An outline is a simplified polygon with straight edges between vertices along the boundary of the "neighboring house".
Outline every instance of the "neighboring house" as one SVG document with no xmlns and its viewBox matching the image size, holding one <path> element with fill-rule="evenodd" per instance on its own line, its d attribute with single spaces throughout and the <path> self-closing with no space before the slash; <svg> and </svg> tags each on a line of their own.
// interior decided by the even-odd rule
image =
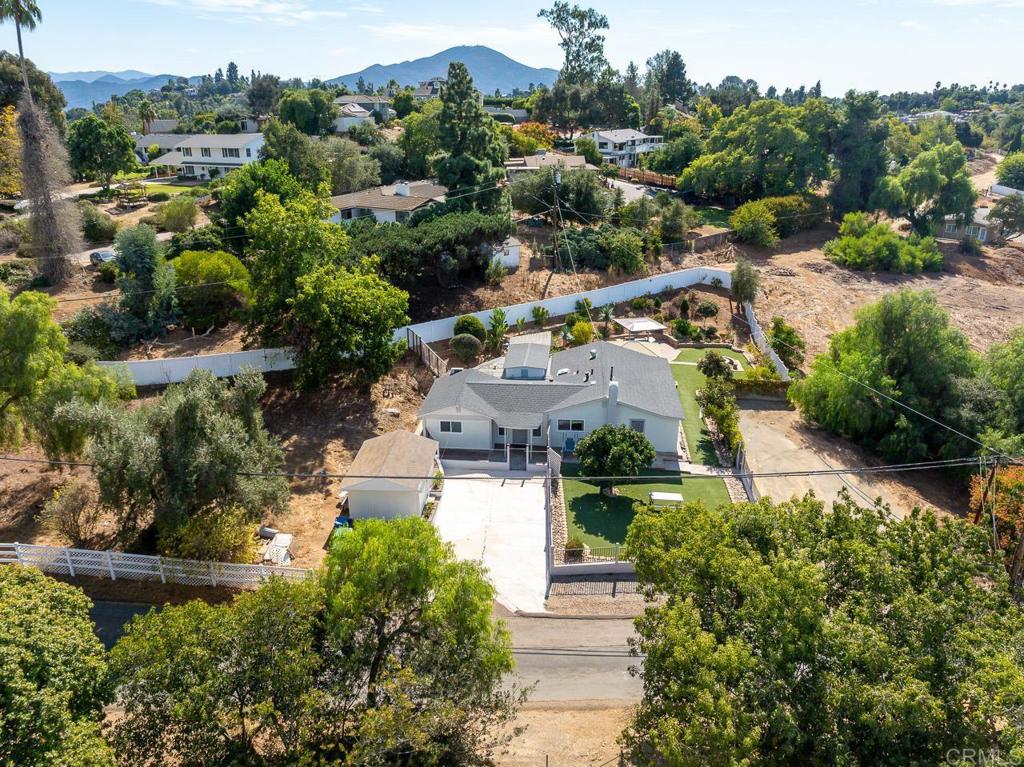
<svg viewBox="0 0 1024 767">
<path fill-rule="evenodd" d="M 334 100 L 335 105 L 339 106 L 339 110 L 343 109 L 346 105 L 353 104 L 372 114 L 377 113 L 382 121 L 386 121 L 393 116 L 393 111 L 391 108 L 392 99 L 388 96 L 352 94 L 340 96 Z"/>
<path fill-rule="evenodd" d="M 965 114 L 954 113 L 944 110 L 934 110 L 919 113 L 904 115 L 899 117 L 900 121 L 908 125 L 914 125 L 922 121 L 939 118 L 951 121 L 955 123 L 964 123 L 968 121 L 968 116 Z"/>
<path fill-rule="evenodd" d="M 331 198 L 331 203 L 337 212 L 330 220 L 335 223 L 341 223 L 373 215 L 378 222 L 404 222 L 413 212 L 436 202 L 444 202 L 447 188 L 429 181 L 420 182 L 400 182 L 393 185 L 372 188 Z"/>
<path fill-rule="evenodd" d="M 428 80 L 420 82 L 419 86 L 412 93 L 413 98 L 418 101 L 426 101 L 435 98 L 439 98 L 441 94 L 441 89 L 448 83 L 445 77 L 435 77 Z"/>
<path fill-rule="evenodd" d="M 151 165 L 175 167 L 179 176 L 191 178 L 206 179 L 223 176 L 233 170 L 258 160 L 264 141 L 262 133 L 240 133 L 238 134 L 200 134 L 186 137 L 171 151 L 151 161 Z"/>
<path fill-rule="evenodd" d="M 947 217 L 943 228 L 942 236 L 949 239 L 974 240 L 980 243 L 985 243 L 1002 240 L 1002 224 L 989 218 L 991 210 L 989 203 L 981 200 L 974 211 L 973 220 L 964 226 L 953 216 Z"/>
<path fill-rule="evenodd" d="M 143 162 L 147 162 L 160 156 L 173 151 L 187 139 L 192 138 L 194 134 L 153 133 L 135 136 L 136 148 L 136 153 Z M 158 147 L 158 152 L 151 158 L 148 153 L 150 147 L 155 145 Z"/>
<path fill-rule="evenodd" d="M 583 156 L 542 150 L 537 154 L 525 157 L 511 158 L 503 164 L 510 181 L 514 181 L 519 176 L 530 173 L 540 169 L 556 167 L 565 170 L 583 168 L 593 170 L 598 170 L 595 166 L 588 164 Z"/>
<path fill-rule="evenodd" d="M 516 124 L 520 124 L 529 120 L 529 112 L 525 109 L 519 109 L 491 106 L 484 106 L 484 111 L 500 122 Z"/>
<path fill-rule="evenodd" d="M 348 516 L 352 519 L 394 519 L 421 515 L 427 501 L 435 474 L 441 470 L 438 458 L 439 447 L 437 441 L 408 432 L 395 431 L 365 441 L 347 471 L 347 475 L 341 484 L 341 492 L 347 499 Z"/>
<path fill-rule="evenodd" d="M 1024 197 L 1024 190 L 1022 190 L 1007 186 L 996 184 L 989 189 L 988 195 L 993 198 L 998 198 L 1012 196 L 1014 195 Z"/>
<path fill-rule="evenodd" d="M 238 121 L 240 131 L 243 133 L 255 133 L 260 132 L 260 124 L 258 119 L 254 118 L 243 118 Z"/>
<path fill-rule="evenodd" d="M 149 122 L 149 133 L 154 134 L 171 133 L 177 129 L 179 123 L 177 119 L 156 119 Z"/>
<path fill-rule="evenodd" d="M 441 377 L 435 381 L 419 412 L 427 434 L 438 441 L 443 449 L 461 449 L 479 451 L 525 449 L 528 461 L 531 454 L 549 447 L 572 453 L 580 439 L 605 424 L 627 425 L 645 434 L 661 456 L 677 457 L 680 453 L 682 408 L 669 364 L 664 358 L 635 351 L 607 342 L 598 342 L 550 354 L 550 345 L 532 336 L 520 342 L 513 338 L 504 360 Z"/>
<path fill-rule="evenodd" d="M 605 162 L 619 167 L 628 168 L 636 167 L 639 155 L 653 151 L 663 143 L 663 137 L 656 135 L 647 135 L 639 131 L 631 129 L 622 129 L 618 130 L 595 130 L 589 135 L 595 142 Z"/>
<path fill-rule="evenodd" d="M 368 123 L 373 124 L 377 124 L 371 112 L 359 105 L 352 103 L 339 106 L 338 115 L 334 122 L 334 129 L 336 133 L 346 133 L 351 128 Z"/>
</svg>

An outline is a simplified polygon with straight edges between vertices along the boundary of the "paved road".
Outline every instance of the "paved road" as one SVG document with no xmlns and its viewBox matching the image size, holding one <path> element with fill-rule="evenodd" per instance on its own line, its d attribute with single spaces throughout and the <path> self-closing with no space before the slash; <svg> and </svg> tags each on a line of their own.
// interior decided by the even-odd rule
<svg viewBox="0 0 1024 767">
<path fill-rule="evenodd" d="M 624 194 L 624 202 L 629 203 L 635 201 L 651 193 L 649 188 L 642 185 L 634 184 L 630 182 L 614 178 L 609 180 L 613 187 L 621 189 Z"/>
<path fill-rule="evenodd" d="M 99 247 L 93 248 L 72 254 L 69 254 L 68 258 L 79 265 L 85 266 L 89 266 L 89 255 L 95 252 L 108 251 L 113 251 L 113 245 L 106 245 Z M 169 241 L 173 236 L 173 232 L 162 232 L 157 234 L 158 241 Z"/>
<path fill-rule="evenodd" d="M 642 694 L 641 680 L 630 676 L 628 668 L 640 662 L 629 655 L 627 640 L 634 633 L 631 619 L 601 620 L 509 617 L 505 619 L 511 630 L 517 667 L 511 678 L 523 685 L 537 684 L 529 700 L 533 702 L 604 701 L 637 701 Z M 134 615 L 146 613 L 151 605 L 104 602 L 97 602 L 92 611 L 98 634 L 106 647 L 110 647 L 122 633 L 124 624 Z"/>
</svg>

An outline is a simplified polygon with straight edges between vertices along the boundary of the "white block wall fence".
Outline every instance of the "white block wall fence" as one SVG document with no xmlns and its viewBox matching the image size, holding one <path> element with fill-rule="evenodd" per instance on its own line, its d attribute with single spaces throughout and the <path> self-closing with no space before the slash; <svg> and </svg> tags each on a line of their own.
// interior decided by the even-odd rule
<svg viewBox="0 0 1024 767">
<path fill-rule="evenodd" d="M 89 550 L 15 543 L 0 543 L 0 565 L 11 564 L 37 568 L 42 572 L 73 577 L 87 576 L 111 579 L 139 580 L 190 585 L 239 588 L 255 588 L 271 577 L 277 576 L 292 581 L 305 580 L 311 571 L 299 568 L 186 560 L 108 551 Z"/>
<path fill-rule="evenodd" d="M 247 351 L 150 360 L 104 361 L 98 364 L 108 367 L 126 367 L 138 386 L 163 385 L 181 382 L 195 369 L 209 369 L 218 377 L 236 376 L 243 367 L 251 367 L 263 372 L 283 371 L 294 369 L 294 360 L 289 349 L 264 349 Z M 731 272 L 709 267 L 696 267 L 588 291 L 504 307 L 508 323 L 512 325 L 518 320 L 532 321 L 532 309 L 541 305 L 553 316 L 562 316 L 574 311 L 578 301 L 588 298 L 595 307 L 628 301 L 641 296 L 710 283 L 717 277 L 726 289 L 731 288 Z M 405 341 L 409 329 L 427 343 L 450 339 L 454 334 L 454 325 L 461 314 L 436 320 L 400 327 L 394 333 L 395 341 Z M 784 380 L 789 380 L 788 370 L 768 344 L 750 304 L 744 307 L 755 343 L 770 358 Z M 487 326 L 493 310 L 472 313 Z"/>
</svg>

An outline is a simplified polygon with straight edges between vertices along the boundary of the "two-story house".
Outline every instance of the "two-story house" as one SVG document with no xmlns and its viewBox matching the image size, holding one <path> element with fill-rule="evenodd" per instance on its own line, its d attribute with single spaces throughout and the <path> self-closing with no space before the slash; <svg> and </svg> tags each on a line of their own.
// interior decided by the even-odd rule
<svg viewBox="0 0 1024 767">
<path fill-rule="evenodd" d="M 263 133 L 241 133 L 237 134 L 199 134 L 186 137 L 169 152 L 151 161 L 150 165 L 175 167 L 179 176 L 190 178 L 207 179 L 222 177 L 231 171 L 258 160 L 264 142 Z"/>
<path fill-rule="evenodd" d="M 624 168 L 636 167 L 639 155 L 653 151 L 664 142 L 663 137 L 658 135 L 648 135 L 633 129 L 619 129 L 617 130 L 595 130 L 589 136 L 595 143 L 605 163 Z"/>
</svg>

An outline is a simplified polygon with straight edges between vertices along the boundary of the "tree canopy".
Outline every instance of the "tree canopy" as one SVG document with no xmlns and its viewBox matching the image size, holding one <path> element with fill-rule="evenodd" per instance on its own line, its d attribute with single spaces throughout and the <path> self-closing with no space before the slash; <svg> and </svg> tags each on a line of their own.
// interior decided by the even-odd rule
<svg viewBox="0 0 1024 767">
<path fill-rule="evenodd" d="M 221 214 L 226 225 L 235 229 L 243 225 L 243 218 L 256 207 L 259 192 L 276 196 L 281 203 L 285 203 L 302 193 L 302 184 L 290 174 L 288 164 L 280 159 L 268 159 L 258 162 L 248 164 L 228 174 L 224 181 L 220 191 Z"/>
<path fill-rule="evenodd" d="M 812 497 L 775 504 L 768 500 L 709 509 L 698 502 L 679 508 L 640 511 L 628 531 L 627 546 L 646 593 L 662 597 L 637 620 L 636 652 L 643 654 L 643 698 L 623 738 L 637 765 L 747 765 L 876 764 L 882 754 L 887 765 L 939 764 L 966 744 L 982 753 L 1018 754 L 1023 745 L 1019 701 L 1024 679 L 1018 659 L 1024 622 L 1000 562 L 991 559 L 987 529 L 916 512 L 902 520 L 887 519 L 882 510 L 858 508 L 844 493 L 828 511 L 823 502 Z"/>
<path fill-rule="evenodd" d="M 590 8 L 584 8 L 559 0 L 549 9 L 542 9 L 537 17 L 547 20 L 558 35 L 565 59 L 558 78 L 571 86 L 592 82 L 606 65 L 604 50 L 605 37 L 601 32 L 610 28 L 607 17 Z"/>
<path fill-rule="evenodd" d="M 643 433 L 625 425 L 619 426 L 607 424 L 596 429 L 578 441 L 576 448 L 576 455 L 584 472 L 590 477 L 622 477 L 637 476 L 654 462 L 656 453 L 653 446 Z M 602 484 L 610 488 L 616 483 L 612 480 L 603 480 Z"/>
<path fill-rule="evenodd" d="M 453 61 L 449 67 L 447 85 L 442 89 L 441 110 L 438 116 L 438 146 L 445 156 L 437 162 L 438 182 L 452 190 L 467 190 L 494 181 L 503 176 L 504 149 L 495 123 L 483 110 L 471 78 L 464 64 Z M 467 208 L 475 201 L 468 200 Z"/>
<path fill-rule="evenodd" d="M 135 143 L 127 129 L 119 124 L 107 122 L 92 114 L 72 123 L 68 130 L 67 145 L 72 171 L 79 177 L 100 181 L 105 188 L 109 187 L 112 177 L 119 172 L 126 172 L 134 169 L 137 163 L 134 152 Z"/>
</svg>

